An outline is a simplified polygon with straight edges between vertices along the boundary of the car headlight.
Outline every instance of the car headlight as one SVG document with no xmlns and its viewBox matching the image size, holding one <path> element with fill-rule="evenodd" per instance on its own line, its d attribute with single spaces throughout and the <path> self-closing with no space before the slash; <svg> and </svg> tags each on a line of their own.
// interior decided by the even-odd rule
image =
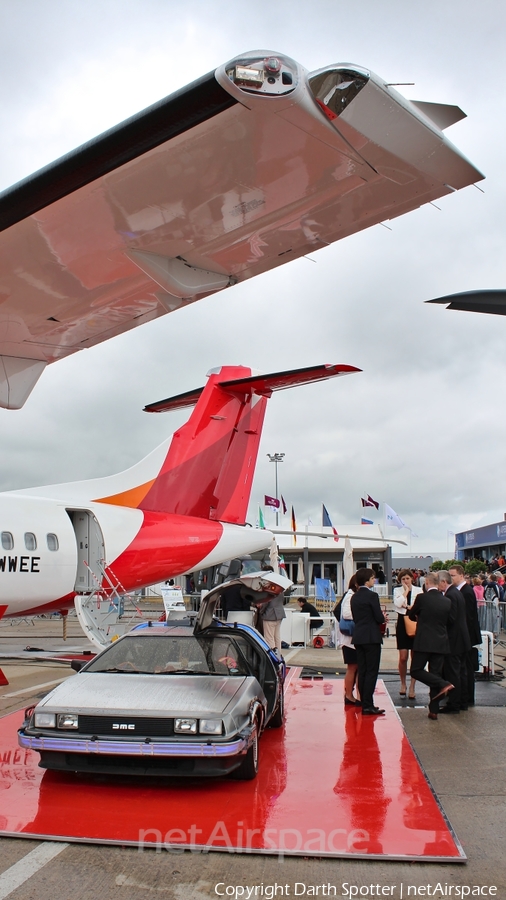
<svg viewBox="0 0 506 900">
<path fill-rule="evenodd" d="M 34 721 L 35 727 L 42 728 L 55 728 L 56 722 L 56 714 L 52 713 L 40 712 L 35 712 Z"/>
<path fill-rule="evenodd" d="M 174 730 L 176 733 L 189 734 L 197 734 L 197 720 L 193 718 L 176 718 L 174 722 Z"/>
<path fill-rule="evenodd" d="M 57 719 L 57 727 L 60 729 L 78 729 L 78 714 L 66 713 L 64 714 L 58 714 Z"/>
<path fill-rule="evenodd" d="M 221 719 L 200 719 L 199 728 L 200 733 L 206 734 L 217 735 L 221 735 L 223 732 L 223 723 Z"/>
</svg>

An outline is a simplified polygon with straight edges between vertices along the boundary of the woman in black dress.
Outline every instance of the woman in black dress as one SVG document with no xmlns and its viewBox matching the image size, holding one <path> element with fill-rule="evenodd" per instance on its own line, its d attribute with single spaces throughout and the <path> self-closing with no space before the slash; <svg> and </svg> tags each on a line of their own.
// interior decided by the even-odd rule
<svg viewBox="0 0 506 900">
<path fill-rule="evenodd" d="M 405 697 L 407 688 L 406 682 L 408 658 L 412 650 L 414 638 L 408 636 L 405 626 L 405 617 L 408 610 L 413 604 L 417 595 L 423 590 L 413 584 L 413 572 L 408 569 L 402 569 L 397 576 L 401 585 L 393 590 L 393 601 L 395 608 L 398 613 L 396 629 L 396 639 L 399 656 L 398 668 L 401 684 L 399 694 Z M 415 680 L 411 678 L 408 699 L 415 699 Z"/>
</svg>

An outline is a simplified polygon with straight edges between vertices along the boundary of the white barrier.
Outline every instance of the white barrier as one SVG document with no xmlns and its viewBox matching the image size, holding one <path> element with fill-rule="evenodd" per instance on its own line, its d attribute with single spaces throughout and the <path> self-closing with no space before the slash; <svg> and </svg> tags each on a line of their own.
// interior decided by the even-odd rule
<svg viewBox="0 0 506 900">
<path fill-rule="evenodd" d="M 492 632 L 482 631 L 482 643 L 478 647 L 478 656 L 479 672 L 489 676 L 495 674 L 494 655 L 494 635 Z"/>
</svg>

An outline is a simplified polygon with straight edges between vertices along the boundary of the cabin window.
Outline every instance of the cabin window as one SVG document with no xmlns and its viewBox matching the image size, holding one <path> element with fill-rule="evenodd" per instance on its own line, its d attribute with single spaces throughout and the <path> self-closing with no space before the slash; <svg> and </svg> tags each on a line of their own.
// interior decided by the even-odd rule
<svg viewBox="0 0 506 900">
<path fill-rule="evenodd" d="M 26 550 L 33 552 L 37 549 L 37 542 L 35 534 L 30 532 L 26 532 L 24 536 L 25 546 Z"/>
<path fill-rule="evenodd" d="M 47 546 L 50 551 L 57 551 L 59 548 L 59 544 L 57 535 L 53 533 L 48 533 L 46 537 L 47 537 Z"/>
<path fill-rule="evenodd" d="M 14 547 L 14 541 L 12 533 L 4 530 L 1 534 L 1 541 L 3 550 L 11 551 Z"/>
</svg>

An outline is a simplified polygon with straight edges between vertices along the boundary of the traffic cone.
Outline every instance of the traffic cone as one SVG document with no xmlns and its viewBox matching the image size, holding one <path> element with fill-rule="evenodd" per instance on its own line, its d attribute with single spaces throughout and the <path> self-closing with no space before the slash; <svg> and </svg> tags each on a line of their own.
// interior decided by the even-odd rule
<svg viewBox="0 0 506 900">
<path fill-rule="evenodd" d="M 0 667 L 0 686 L 4 686 L 9 684 L 9 682 L 4 673 L 2 669 Z"/>
</svg>

